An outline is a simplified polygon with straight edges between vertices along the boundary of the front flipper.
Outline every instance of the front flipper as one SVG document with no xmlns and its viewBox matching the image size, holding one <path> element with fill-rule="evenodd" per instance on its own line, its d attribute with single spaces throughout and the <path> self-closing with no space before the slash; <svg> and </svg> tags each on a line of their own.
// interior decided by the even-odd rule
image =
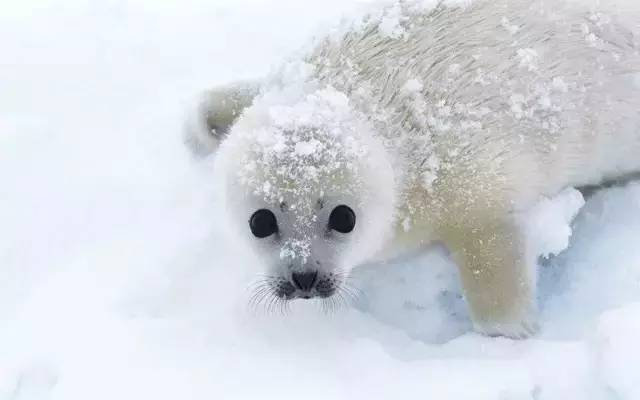
<svg viewBox="0 0 640 400">
<path fill-rule="evenodd" d="M 475 330 L 490 336 L 500 335 L 513 338 L 525 338 L 537 332 L 536 282 L 534 264 L 533 260 L 528 260 L 526 255 L 524 235 L 517 225 L 509 221 L 485 221 L 477 226 L 455 230 L 450 233 L 450 247 L 459 266 L 463 289 Z"/>
<path fill-rule="evenodd" d="M 252 104 L 253 100 L 259 92 L 259 84 L 255 82 L 247 82 L 243 81 L 217 87 L 203 93 L 187 122 L 184 133 L 185 143 L 197 155 L 207 155 L 213 153 L 224 139 L 233 125 L 244 109 Z"/>
</svg>

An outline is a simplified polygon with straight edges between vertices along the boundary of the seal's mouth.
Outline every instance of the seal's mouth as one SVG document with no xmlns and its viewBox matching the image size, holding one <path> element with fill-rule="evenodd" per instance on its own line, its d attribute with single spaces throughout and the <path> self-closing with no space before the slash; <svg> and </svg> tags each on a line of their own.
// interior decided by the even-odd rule
<svg viewBox="0 0 640 400">
<path fill-rule="evenodd" d="M 279 310 L 286 312 L 290 300 L 302 299 L 306 300 L 317 299 L 324 311 L 330 311 L 356 301 L 361 292 L 358 288 L 349 282 L 348 276 L 340 271 L 331 272 L 312 272 L 308 274 L 291 274 L 287 277 L 277 276 L 272 276 L 257 282 L 252 291 L 250 302 L 251 307 L 264 306 L 268 311 Z"/>
<path fill-rule="evenodd" d="M 312 272 L 296 273 L 292 273 L 290 280 L 279 280 L 274 289 L 275 295 L 280 298 L 285 300 L 300 299 L 327 298 L 335 294 L 338 283 L 332 276 L 319 277 L 317 270 Z"/>
</svg>

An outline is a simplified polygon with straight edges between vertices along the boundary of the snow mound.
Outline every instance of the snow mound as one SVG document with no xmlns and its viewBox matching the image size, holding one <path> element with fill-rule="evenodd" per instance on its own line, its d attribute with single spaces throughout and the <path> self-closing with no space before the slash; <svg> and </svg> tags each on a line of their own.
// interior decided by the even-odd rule
<svg viewBox="0 0 640 400">
<path fill-rule="evenodd" d="M 636 341 L 640 334 L 640 303 L 632 303 L 604 313 L 599 317 L 592 341 L 596 370 L 602 383 L 613 398 L 631 399 L 640 397 L 640 389 L 637 384 L 640 380 L 640 371 L 634 367 L 640 357 L 640 352 Z"/>
</svg>

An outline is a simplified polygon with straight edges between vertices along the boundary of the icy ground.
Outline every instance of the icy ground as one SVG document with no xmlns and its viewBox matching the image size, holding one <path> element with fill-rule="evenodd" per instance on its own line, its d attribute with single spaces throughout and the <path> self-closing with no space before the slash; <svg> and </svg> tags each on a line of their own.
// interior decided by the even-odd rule
<svg viewBox="0 0 640 400">
<path fill-rule="evenodd" d="M 206 165 L 194 163 L 179 141 L 183 113 L 194 93 L 216 83 L 260 75 L 299 46 L 316 30 L 358 7 L 356 1 L 212 0 L 168 1 L 8 0 L 0 3 L 0 400 L 195 399 L 640 399 L 640 184 L 601 192 L 587 202 L 570 228 L 566 222 L 581 205 L 581 197 L 572 190 L 534 210 L 529 223 L 540 252 L 559 251 L 572 230 L 568 250 L 540 262 L 540 295 L 543 330 L 537 338 L 521 342 L 472 334 L 453 267 L 442 248 L 388 265 L 362 267 L 355 275 L 364 294 L 354 307 L 326 315 L 313 303 L 295 303 L 289 315 L 267 315 L 247 309 L 247 285 L 260 269 L 229 241 L 218 221 L 220 211 L 212 201 L 214 189 Z"/>
</svg>

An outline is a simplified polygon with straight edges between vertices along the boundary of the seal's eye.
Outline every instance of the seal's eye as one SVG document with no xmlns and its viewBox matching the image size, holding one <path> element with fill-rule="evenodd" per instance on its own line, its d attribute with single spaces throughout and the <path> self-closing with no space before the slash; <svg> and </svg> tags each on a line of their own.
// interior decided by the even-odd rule
<svg viewBox="0 0 640 400">
<path fill-rule="evenodd" d="M 333 230 L 343 233 L 347 233 L 351 232 L 354 228 L 356 220 L 356 216 L 353 210 L 349 207 L 345 205 L 340 205 L 333 209 L 330 215 L 329 220 L 328 227 Z"/>
<path fill-rule="evenodd" d="M 278 228 L 277 221 L 275 216 L 270 210 L 266 209 L 260 209 L 255 212 L 250 218 L 249 223 L 251 231 L 256 238 L 264 238 L 269 236 L 277 232 Z"/>
</svg>

